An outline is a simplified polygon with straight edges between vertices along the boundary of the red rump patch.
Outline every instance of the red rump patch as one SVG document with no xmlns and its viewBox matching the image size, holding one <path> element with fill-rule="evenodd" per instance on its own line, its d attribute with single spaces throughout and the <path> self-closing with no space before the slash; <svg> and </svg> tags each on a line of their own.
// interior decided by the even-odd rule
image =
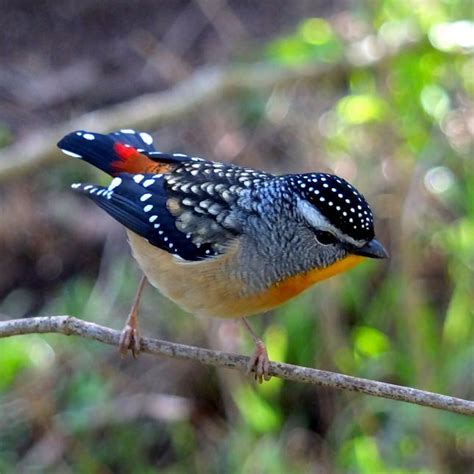
<svg viewBox="0 0 474 474">
<path fill-rule="evenodd" d="M 169 169 L 161 169 L 166 166 L 166 165 L 155 162 L 146 156 L 140 153 L 133 147 L 120 143 L 116 143 L 113 147 L 118 159 L 110 164 L 113 175 L 125 172 L 133 174 L 144 173 L 156 173 L 169 171 Z"/>
<path fill-rule="evenodd" d="M 122 160 L 126 160 L 130 158 L 139 154 L 135 148 L 120 143 L 116 143 L 115 145 L 114 143 L 114 150 L 120 158 Z"/>
</svg>

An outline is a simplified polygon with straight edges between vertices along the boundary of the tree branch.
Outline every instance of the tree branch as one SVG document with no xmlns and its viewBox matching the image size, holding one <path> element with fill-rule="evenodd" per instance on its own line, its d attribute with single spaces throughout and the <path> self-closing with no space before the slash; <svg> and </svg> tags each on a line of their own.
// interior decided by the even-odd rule
<svg viewBox="0 0 474 474">
<path fill-rule="evenodd" d="M 363 393 L 374 396 L 426 406 L 464 415 L 474 416 L 474 401 L 467 400 L 397 385 L 344 375 L 342 374 L 278 362 L 270 362 L 270 375 L 287 380 L 309 383 L 338 389 Z M 13 320 L 0 322 L 0 338 L 35 333 L 58 333 L 68 335 L 74 335 L 99 341 L 106 344 L 118 346 L 121 332 L 69 316 L 47 316 Z M 193 360 L 208 365 L 245 371 L 249 361 L 249 357 L 148 338 L 141 338 L 141 345 L 142 351 L 150 354 L 186 360 Z"/>
<path fill-rule="evenodd" d="M 180 119 L 201 107 L 231 96 L 251 91 L 262 91 L 299 82 L 314 82 L 327 77 L 334 79 L 345 76 L 353 69 L 380 66 L 398 54 L 419 46 L 422 42 L 409 36 L 400 38 L 397 44 L 388 44 L 379 38 L 370 36 L 351 46 L 345 56 L 339 62 L 332 64 L 313 63 L 298 67 L 291 68 L 262 63 L 225 67 L 203 67 L 188 78 L 167 91 L 145 94 L 134 99 L 82 115 L 55 128 L 36 131 L 8 147 L 0 151 L 0 181 L 31 172 L 38 168 L 55 162 L 62 156 L 55 144 L 64 135 L 76 129 L 88 129 L 103 133 L 123 128 L 151 128 Z"/>
</svg>

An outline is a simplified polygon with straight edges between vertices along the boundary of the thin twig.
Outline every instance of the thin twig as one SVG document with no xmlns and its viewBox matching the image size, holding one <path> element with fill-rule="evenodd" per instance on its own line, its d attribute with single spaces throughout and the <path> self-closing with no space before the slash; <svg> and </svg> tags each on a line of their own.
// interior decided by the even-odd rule
<svg viewBox="0 0 474 474">
<path fill-rule="evenodd" d="M 31 172 L 39 167 L 55 163 L 62 155 L 56 147 L 57 141 L 63 136 L 73 130 L 82 129 L 104 132 L 124 128 L 146 128 L 151 129 L 163 124 L 175 121 L 194 112 L 200 107 L 237 94 L 268 90 L 277 87 L 283 87 L 296 82 L 314 82 L 329 76 L 332 80 L 346 76 L 353 69 L 379 66 L 396 55 L 419 46 L 423 43 L 410 37 L 403 38 L 395 45 L 386 44 L 382 40 L 372 41 L 369 55 L 365 45 L 372 37 L 360 41 L 360 48 L 355 43 L 344 58 L 333 64 L 314 63 L 298 67 L 291 68 L 261 63 L 221 67 L 203 67 L 188 78 L 170 89 L 162 92 L 145 94 L 134 99 L 82 115 L 57 127 L 34 132 L 10 146 L 0 151 L 0 181 Z"/>
<path fill-rule="evenodd" d="M 343 390 L 359 392 L 374 396 L 426 406 L 464 415 L 474 416 L 474 401 L 467 400 L 402 386 L 325 371 L 278 362 L 270 362 L 270 375 L 283 379 L 314 384 Z M 46 316 L 0 322 L 0 338 L 26 334 L 43 333 L 58 333 L 68 335 L 75 335 L 112 345 L 119 346 L 120 332 L 94 323 L 88 322 L 69 316 Z M 150 354 L 200 362 L 207 365 L 235 369 L 245 372 L 249 361 L 249 357 L 148 338 L 141 338 L 141 350 Z"/>
</svg>

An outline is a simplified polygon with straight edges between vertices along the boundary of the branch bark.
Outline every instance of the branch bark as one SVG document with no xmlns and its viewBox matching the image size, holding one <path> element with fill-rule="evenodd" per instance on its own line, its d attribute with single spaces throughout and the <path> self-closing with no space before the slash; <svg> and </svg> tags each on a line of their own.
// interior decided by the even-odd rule
<svg viewBox="0 0 474 474">
<path fill-rule="evenodd" d="M 474 416 L 474 401 L 471 401 L 422 390 L 315 369 L 278 362 L 271 362 L 270 369 L 270 375 L 287 380 L 308 383 L 390 399 L 426 406 L 464 415 Z M 120 335 L 119 331 L 69 316 L 47 316 L 24 319 L 11 320 L 0 322 L 0 338 L 20 335 L 40 333 L 57 333 L 67 335 L 74 335 L 112 345 L 118 346 Z M 207 365 L 245 371 L 249 361 L 249 357 L 148 338 L 141 338 L 141 348 L 143 352 L 155 355 L 186 360 L 197 361 Z"/>
<path fill-rule="evenodd" d="M 177 120 L 195 111 L 200 107 L 237 94 L 268 90 L 277 87 L 283 87 L 296 82 L 314 82 L 327 77 L 334 79 L 345 76 L 353 69 L 380 66 L 398 54 L 419 46 L 421 42 L 410 37 L 401 38 L 397 44 L 388 44 L 380 39 L 371 36 L 351 46 L 343 59 L 333 64 L 314 63 L 292 68 L 260 63 L 226 67 L 203 67 L 187 79 L 166 91 L 146 94 L 128 101 L 82 115 L 55 128 L 36 131 L 10 146 L 0 151 L 0 182 L 15 177 L 31 172 L 40 167 L 52 164 L 62 156 L 55 144 L 63 136 L 73 130 L 86 129 L 104 133 L 123 128 L 155 128 L 160 125 Z"/>
</svg>

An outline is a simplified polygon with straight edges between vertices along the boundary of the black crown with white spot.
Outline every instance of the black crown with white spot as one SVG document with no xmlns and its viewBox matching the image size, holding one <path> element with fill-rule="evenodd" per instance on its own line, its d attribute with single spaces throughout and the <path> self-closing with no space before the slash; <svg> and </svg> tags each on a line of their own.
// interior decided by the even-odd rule
<svg viewBox="0 0 474 474">
<path fill-rule="evenodd" d="M 322 173 L 309 173 L 288 176 L 291 188 L 315 207 L 334 226 L 348 236 L 356 240 L 370 241 L 374 238 L 373 219 L 372 211 L 364 198 L 353 186 L 343 179 L 335 175 Z"/>
</svg>

